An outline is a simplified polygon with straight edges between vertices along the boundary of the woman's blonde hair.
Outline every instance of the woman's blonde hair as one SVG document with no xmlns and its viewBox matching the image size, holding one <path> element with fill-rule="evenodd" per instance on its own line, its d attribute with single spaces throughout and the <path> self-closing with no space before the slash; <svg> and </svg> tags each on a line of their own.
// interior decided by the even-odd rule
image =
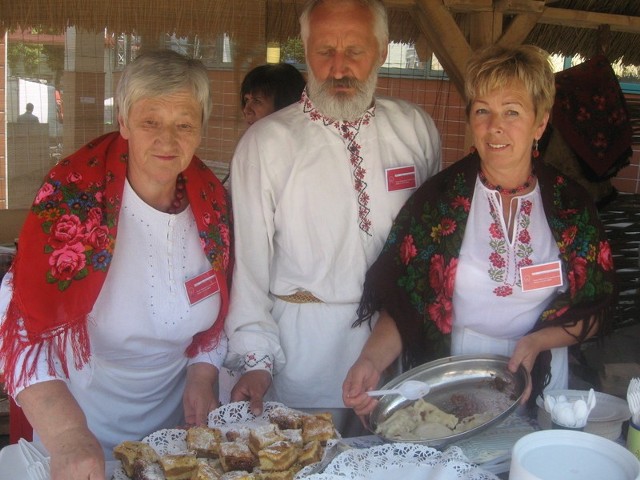
<svg viewBox="0 0 640 480">
<path fill-rule="evenodd" d="M 126 66 L 116 89 L 115 102 L 117 113 L 123 120 L 126 126 L 128 122 L 128 114 L 133 104 L 143 98 L 158 97 L 174 93 L 185 89 L 191 92 L 194 98 L 202 107 L 202 125 L 207 124 L 211 111 L 212 103 L 210 87 L 210 82 L 206 68 L 200 60 L 189 58 L 177 52 L 168 50 L 154 50 L 143 52 L 132 62 Z"/>
<path fill-rule="evenodd" d="M 531 96 L 535 111 L 537 120 L 541 119 L 543 115 L 551 111 L 555 97 L 555 78 L 552 65 L 547 52 L 541 48 L 531 45 L 521 45 L 514 47 L 506 47 L 494 45 L 478 51 L 474 53 L 467 64 L 465 84 L 466 106 L 466 114 L 469 118 L 471 105 L 476 99 L 496 89 L 504 87 L 515 81 L 520 81 Z"/>
</svg>

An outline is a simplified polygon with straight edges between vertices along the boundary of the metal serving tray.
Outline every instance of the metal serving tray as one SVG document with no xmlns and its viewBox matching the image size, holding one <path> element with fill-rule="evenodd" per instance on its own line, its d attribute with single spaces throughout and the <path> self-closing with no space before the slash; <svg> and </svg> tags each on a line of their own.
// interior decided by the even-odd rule
<svg viewBox="0 0 640 480">
<path fill-rule="evenodd" d="M 471 413 L 490 412 L 495 415 L 492 419 L 467 431 L 440 438 L 419 440 L 412 438 L 389 438 L 379 435 L 386 440 L 396 442 L 406 442 L 423 444 L 434 447 L 441 447 L 470 437 L 500 423 L 516 409 L 526 388 L 530 383 L 529 373 L 522 367 L 514 374 L 507 369 L 509 358 L 497 355 L 464 355 L 448 357 L 424 364 L 406 372 L 384 385 L 384 389 L 392 388 L 408 380 L 420 380 L 431 384 L 431 390 L 423 399 L 435 405 L 445 412 L 457 414 L 461 399 L 473 405 L 477 411 Z M 384 395 L 369 417 L 369 426 L 372 432 L 376 432 L 377 426 L 399 409 L 409 406 L 412 402 L 399 395 Z"/>
</svg>

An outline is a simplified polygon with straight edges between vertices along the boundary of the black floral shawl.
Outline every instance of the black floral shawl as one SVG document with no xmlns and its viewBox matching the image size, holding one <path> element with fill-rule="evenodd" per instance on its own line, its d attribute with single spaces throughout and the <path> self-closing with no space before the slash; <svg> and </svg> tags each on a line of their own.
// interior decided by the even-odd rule
<svg viewBox="0 0 640 480">
<path fill-rule="evenodd" d="M 411 368 L 422 363 L 450 355 L 452 299 L 456 267 L 469 213 L 480 160 L 474 152 L 431 178 L 415 192 L 398 214 L 382 252 L 367 273 L 356 325 L 369 320 L 375 312 L 384 309 L 394 318 L 402 338 L 404 368 Z M 575 326 L 580 320 L 592 318 L 597 323 L 599 336 L 606 334 L 610 328 L 616 296 L 613 264 L 610 247 L 593 202 L 581 186 L 537 158 L 534 165 L 549 226 L 559 248 L 564 271 L 568 273 L 569 288 L 550 302 L 530 332 L 549 326 Z M 535 399 L 549 381 L 550 369 L 550 351 L 539 354 L 532 372 L 533 391 L 531 399 Z M 575 337 L 579 343 L 585 340 L 593 322 L 583 322 L 580 333 Z"/>
</svg>

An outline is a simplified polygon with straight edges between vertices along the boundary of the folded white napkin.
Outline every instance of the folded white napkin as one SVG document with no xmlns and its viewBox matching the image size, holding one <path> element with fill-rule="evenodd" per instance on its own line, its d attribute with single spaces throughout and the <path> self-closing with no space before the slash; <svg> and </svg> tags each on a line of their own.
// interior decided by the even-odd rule
<svg viewBox="0 0 640 480">
<path fill-rule="evenodd" d="M 18 443 L 21 453 L 28 462 L 27 469 L 29 480 L 50 480 L 50 475 L 49 458 L 43 454 L 31 443 L 23 439 L 19 439 Z"/>
<path fill-rule="evenodd" d="M 590 389 L 586 400 L 582 397 L 575 400 L 570 400 L 564 395 L 559 395 L 556 397 L 546 394 L 544 396 L 544 405 L 545 409 L 551 416 L 552 421 L 559 425 L 571 428 L 582 428 L 586 426 L 589 414 L 595 406 L 596 402 L 594 389 Z"/>
</svg>

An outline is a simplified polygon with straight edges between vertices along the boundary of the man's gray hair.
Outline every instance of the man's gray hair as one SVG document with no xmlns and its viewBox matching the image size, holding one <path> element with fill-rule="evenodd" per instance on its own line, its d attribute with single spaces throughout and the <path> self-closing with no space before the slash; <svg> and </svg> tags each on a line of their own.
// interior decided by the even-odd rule
<svg viewBox="0 0 640 480">
<path fill-rule="evenodd" d="M 124 124 L 128 126 L 128 114 L 133 104 L 143 98 L 158 97 L 171 94 L 185 89 L 190 91 L 195 99 L 202 107 L 202 124 L 206 124 L 210 116 L 212 103 L 210 87 L 210 82 L 206 68 L 200 60 L 192 59 L 172 50 L 150 50 L 142 53 L 132 62 L 126 66 L 117 87 L 115 97 L 116 112 L 123 120 Z"/>
<path fill-rule="evenodd" d="M 378 42 L 379 48 L 379 52 L 385 51 L 389 42 L 388 16 L 384 4 L 379 0 L 343 0 L 343 2 L 349 2 L 362 5 L 368 7 L 372 13 L 374 18 L 374 34 Z M 313 10 L 326 0 L 307 0 L 304 6 L 299 19 L 300 23 L 302 41 L 306 51 L 307 42 L 310 32 L 310 15 Z"/>
</svg>

